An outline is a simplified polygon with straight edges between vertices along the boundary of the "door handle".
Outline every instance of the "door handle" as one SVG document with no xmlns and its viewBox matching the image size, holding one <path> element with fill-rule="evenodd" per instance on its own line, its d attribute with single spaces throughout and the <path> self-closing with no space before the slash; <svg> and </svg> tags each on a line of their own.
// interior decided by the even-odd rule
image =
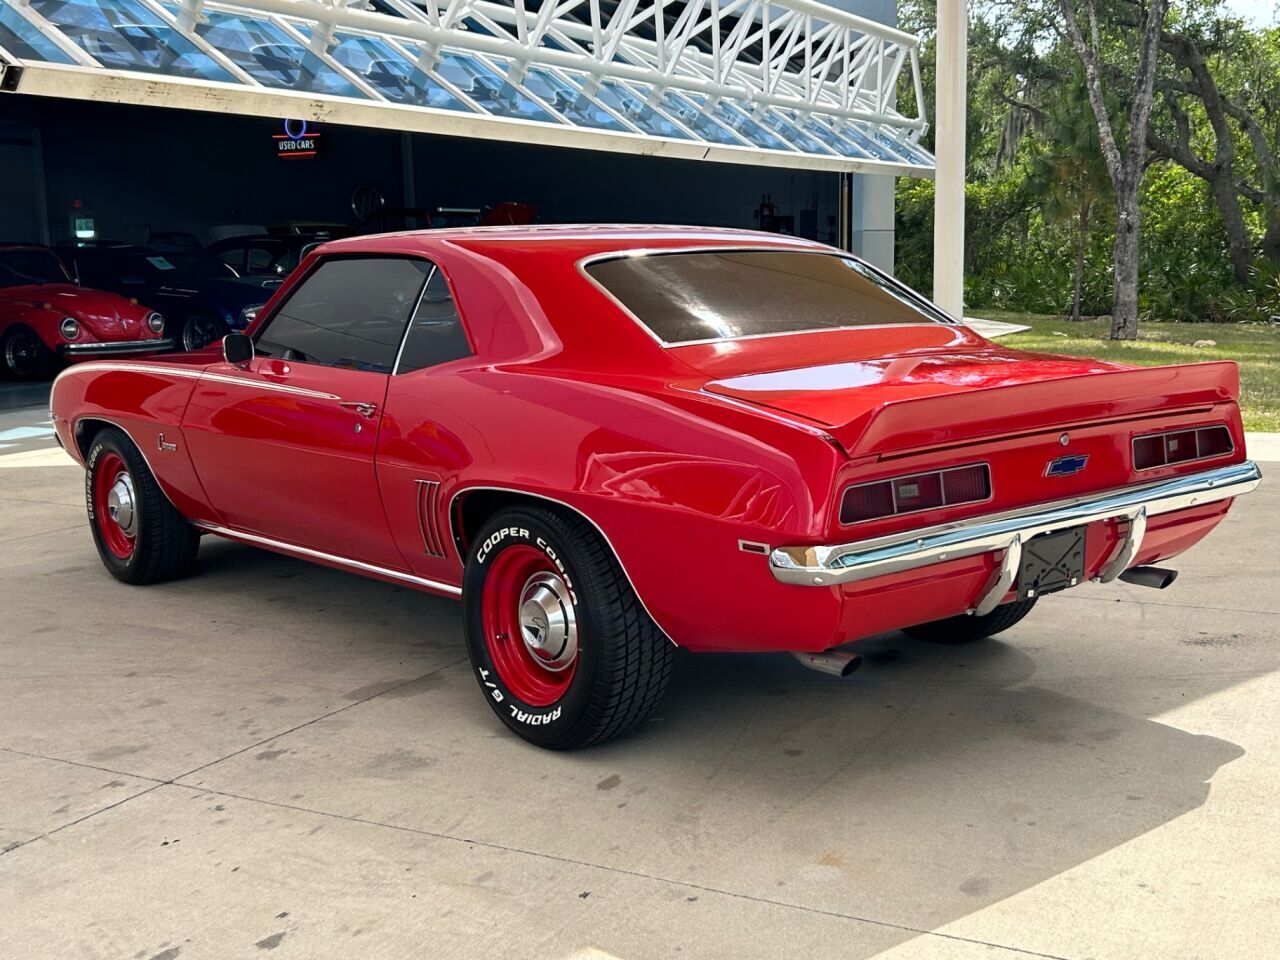
<svg viewBox="0 0 1280 960">
<path fill-rule="evenodd" d="M 370 402 L 344 401 L 340 401 L 339 406 L 345 409 L 353 411 L 366 418 L 370 418 L 374 417 L 378 409 L 377 404 Z"/>
</svg>

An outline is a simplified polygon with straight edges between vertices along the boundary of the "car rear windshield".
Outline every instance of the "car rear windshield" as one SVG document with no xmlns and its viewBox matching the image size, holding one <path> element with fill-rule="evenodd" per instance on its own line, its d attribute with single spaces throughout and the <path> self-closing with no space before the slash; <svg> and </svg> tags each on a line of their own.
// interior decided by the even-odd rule
<svg viewBox="0 0 1280 960">
<path fill-rule="evenodd" d="M 924 299 L 860 261 L 838 255 L 815 252 L 752 250 L 729 250 L 646 254 L 599 261 L 586 265 L 585 270 L 663 342 L 670 345 L 702 341 L 874 325 L 949 322 L 947 317 Z"/>
</svg>

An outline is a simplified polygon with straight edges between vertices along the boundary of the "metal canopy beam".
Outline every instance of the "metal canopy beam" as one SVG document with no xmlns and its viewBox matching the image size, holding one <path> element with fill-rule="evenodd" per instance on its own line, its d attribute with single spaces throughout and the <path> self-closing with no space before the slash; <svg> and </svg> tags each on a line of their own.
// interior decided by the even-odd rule
<svg viewBox="0 0 1280 960">
<path fill-rule="evenodd" d="M 24 70 L 16 86 L 21 93 L 182 107 L 642 154 L 786 167 L 930 176 L 934 159 L 916 143 L 926 127 L 913 36 L 809 0 L 623 0 L 606 16 L 597 0 L 545 0 L 533 11 L 524 0 L 383 0 L 383 14 L 337 0 L 0 0 L 59 51 L 58 62 L 33 53 L 4 56 Z M 894 88 L 903 69 L 915 80 L 916 116 L 894 110 Z"/>
</svg>

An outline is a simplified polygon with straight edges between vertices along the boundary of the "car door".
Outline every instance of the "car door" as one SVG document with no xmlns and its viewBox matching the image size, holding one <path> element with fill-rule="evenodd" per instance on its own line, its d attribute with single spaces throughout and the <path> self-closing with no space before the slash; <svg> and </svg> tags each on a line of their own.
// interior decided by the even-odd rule
<svg viewBox="0 0 1280 960">
<path fill-rule="evenodd" d="M 405 564 L 391 536 L 377 484 L 374 459 L 387 385 L 408 319 L 414 311 L 431 270 L 430 263 L 410 257 L 346 256 L 321 259 L 265 321 L 255 338 L 257 355 L 244 369 L 224 362 L 212 365 L 197 384 L 182 423 L 186 441 L 209 500 L 232 529 L 378 566 L 403 570 Z"/>
<path fill-rule="evenodd" d="M 386 395 L 383 424 L 378 441 L 378 478 L 384 504 L 403 556 L 412 572 L 426 578 L 456 582 L 460 564 L 450 534 L 448 510 L 459 472 L 472 462 L 473 451 L 484 447 L 484 419 L 475 389 L 466 378 L 454 375 L 473 355 L 473 349 L 444 270 L 434 268 L 410 324 Z"/>
</svg>

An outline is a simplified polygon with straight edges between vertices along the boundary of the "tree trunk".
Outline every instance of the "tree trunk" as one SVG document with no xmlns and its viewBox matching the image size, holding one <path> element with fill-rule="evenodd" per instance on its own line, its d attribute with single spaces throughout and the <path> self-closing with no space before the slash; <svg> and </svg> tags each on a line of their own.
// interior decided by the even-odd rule
<svg viewBox="0 0 1280 960">
<path fill-rule="evenodd" d="M 1214 167 L 1210 185 L 1222 218 L 1227 238 L 1229 254 L 1237 280 L 1243 284 L 1248 284 L 1253 260 L 1253 247 L 1248 234 L 1231 168 Z"/>
<path fill-rule="evenodd" d="M 1153 100 L 1158 47 L 1169 0 L 1150 0 L 1142 29 L 1134 91 L 1128 118 L 1128 139 L 1122 152 L 1116 140 L 1102 85 L 1100 64 L 1102 44 L 1094 0 L 1080 0 L 1087 14 L 1090 40 L 1086 41 L 1076 17 L 1075 0 L 1059 0 L 1069 38 L 1083 64 L 1090 104 L 1097 124 L 1100 148 L 1115 190 L 1118 219 L 1114 256 L 1115 274 L 1112 339 L 1137 339 L 1137 313 L 1139 230 L 1138 192 L 1144 170 L 1143 162 Z"/>
<path fill-rule="evenodd" d="M 1090 205 L 1090 201 L 1084 201 L 1081 206 L 1078 216 L 1078 230 L 1076 258 L 1073 281 L 1073 293 L 1071 319 L 1078 322 L 1082 319 L 1082 293 L 1086 251 L 1086 245 Z"/>
<path fill-rule="evenodd" d="M 1113 300 L 1112 339 L 1129 340 L 1136 339 L 1138 326 L 1139 239 L 1140 217 L 1136 184 L 1117 196 L 1118 218 L 1116 238 L 1114 248 L 1114 266 L 1115 270 Z"/>
<path fill-rule="evenodd" d="M 1265 233 L 1262 240 L 1261 249 L 1264 256 L 1274 263 L 1280 263 L 1280 210 L 1272 208 L 1267 210 L 1268 218 Z"/>
</svg>

